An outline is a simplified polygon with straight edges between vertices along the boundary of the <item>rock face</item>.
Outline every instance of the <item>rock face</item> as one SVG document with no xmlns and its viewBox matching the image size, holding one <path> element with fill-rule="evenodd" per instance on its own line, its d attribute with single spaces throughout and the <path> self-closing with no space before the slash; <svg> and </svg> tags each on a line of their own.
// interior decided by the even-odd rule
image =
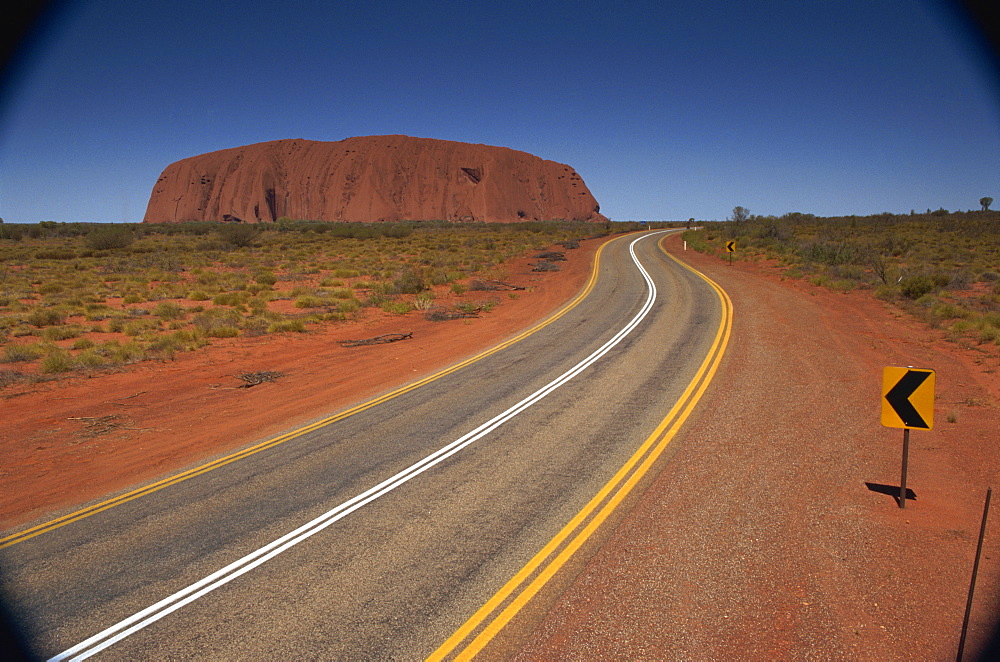
<svg viewBox="0 0 1000 662">
<path fill-rule="evenodd" d="M 558 219 L 605 222 L 598 204 L 579 175 L 571 167 L 508 148 L 404 136 L 370 136 L 327 142 L 300 140 L 279 140 L 212 152 L 173 163 L 164 170 L 153 189 L 143 222 L 227 221 L 272 222 L 282 217 L 300 220 L 359 222 L 430 220 L 506 222 Z"/>
</svg>

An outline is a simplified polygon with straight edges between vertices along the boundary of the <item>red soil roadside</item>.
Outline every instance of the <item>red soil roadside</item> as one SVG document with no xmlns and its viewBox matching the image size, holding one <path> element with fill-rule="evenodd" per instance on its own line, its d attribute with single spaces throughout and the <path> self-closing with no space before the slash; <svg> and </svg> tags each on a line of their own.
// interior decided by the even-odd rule
<svg viewBox="0 0 1000 662">
<path fill-rule="evenodd" d="M 962 349 L 919 322 L 908 319 L 862 292 L 836 293 L 798 281 L 782 280 L 772 269 L 683 251 L 676 235 L 665 242 L 671 251 L 718 282 L 734 301 L 734 329 L 727 355 L 708 393 L 644 493 L 537 624 L 511 628 L 531 634 L 518 641 L 499 639 L 485 651 L 487 660 L 517 650 L 516 659 L 802 660 L 955 660 L 987 486 L 999 487 L 1000 384 L 996 346 Z M 902 511 L 891 497 L 868 489 L 866 483 L 899 486 L 902 431 L 880 426 L 881 371 L 886 365 L 910 365 L 937 369 L 937 394 L 934 430 L 912 432 L 908 484 L 918 497 Z M 971 660 L 986 640 L 1000 610 L 1000 518 L 994 499 L 965 656 Z"/>
</svg>

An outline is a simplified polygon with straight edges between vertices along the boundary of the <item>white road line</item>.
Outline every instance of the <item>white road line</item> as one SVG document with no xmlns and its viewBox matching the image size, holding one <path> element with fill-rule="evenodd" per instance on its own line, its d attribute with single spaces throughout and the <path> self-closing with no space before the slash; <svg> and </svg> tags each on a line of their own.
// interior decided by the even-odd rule
<svg viewBox="0 0 1000 662">
<path fill-rule="evenodd" d="M 559 377 L 499 415 L 377 485 L 321 515 L 304 525 L 181 590 L 51 658 L 50 662 L 68 660 L 84 660 L 253 569 L 326 528 L 349 514 L 400 486 L 483 437 L 565 384 L 602 357 L 635 329 L 651 309 L 657 294 L 655 284 L 636 256 L 635 245 L 647 237 L 662 233 L 654 232 L 631 241 L 629 248 L 632 259 L 647 283 L 648 291 L 644 305 L 633 319 L 595 352 Z"/>
</svg>

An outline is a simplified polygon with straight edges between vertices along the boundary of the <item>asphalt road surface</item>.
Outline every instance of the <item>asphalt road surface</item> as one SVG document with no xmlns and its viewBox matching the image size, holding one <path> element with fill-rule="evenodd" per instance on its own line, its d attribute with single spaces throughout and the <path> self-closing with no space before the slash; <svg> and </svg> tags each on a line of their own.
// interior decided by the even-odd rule
<svg viewBox="0 0 1000 662">
<path fill-rule="evenodd" d="M 628 461 L 686 392 L 717 340 L 723 312 L 718 295 L 706 281 L 666 256 L 658 247 L 661 232 L 610 241 L 600 255 L 598 276 L 589 295 L 558 319 L 508 347 L 427 384 L 267 450 L 0 550 L 3 597 L 38 658 L 98 655 L 97 659 L 423 659 L 432 653 L 554 537 Z M 588 554 L 586 544 L 575 554 L 574 563 Z"/>
</svg>

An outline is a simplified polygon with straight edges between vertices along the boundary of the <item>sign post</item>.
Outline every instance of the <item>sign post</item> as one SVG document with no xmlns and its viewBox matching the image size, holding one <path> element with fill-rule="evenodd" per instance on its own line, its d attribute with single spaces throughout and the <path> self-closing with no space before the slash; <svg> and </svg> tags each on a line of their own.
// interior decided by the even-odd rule
<svg viewBox="0 0 1000 662">
<path fill-rule="evenodd" d="M 733 258 L 733 254 L 736 250 L 736 240 L 731 240 L 726 243 L 726 250 L 729 254 L 729 265 L 732 265 Z"/>
<path fill-rule="evenodd" d="M 936 371 L 925 369 L 915 369 L 911 367 L 886 367 L 883 371 L 881 420 L 882 426 L 903 429 L 903 447 L 899 507 L 905 509 L 909 440 L 910 429 L 929 430 L 933 428 L 933 418 L 935 379 Z"/>
</svg>

